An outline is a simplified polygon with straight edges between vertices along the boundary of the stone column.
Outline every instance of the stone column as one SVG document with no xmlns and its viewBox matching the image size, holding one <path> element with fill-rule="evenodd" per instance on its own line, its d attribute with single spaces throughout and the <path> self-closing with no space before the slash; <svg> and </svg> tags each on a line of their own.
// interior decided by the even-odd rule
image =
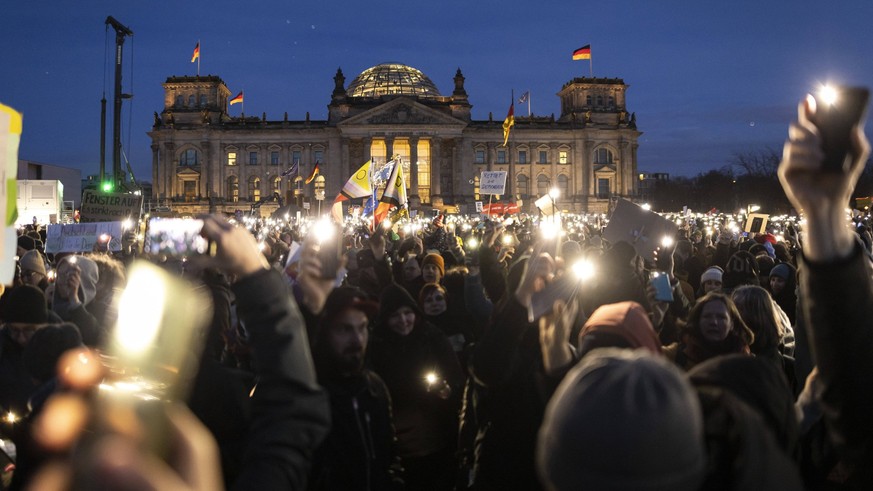
<svg viewBox="0 0 873 491">
<path fill-rule="evenodd" d="M 442 191 L 441 186 L 441 171 L 442 167 L 441 148 L 442 139 L 438 137 L 433 137 L 430 141 L 430 156 L 431 178 L 431 196 L 441 196 Z"/>
<path fill-rule="evenodd" d="M 418 188 L 418 148 L 419 137 L 410 137 L 408 141 L 410 149 L 410 181 L 409 185 L 410 193 L 410 198 L 415 197 L 416 199 L 419 197 Z"/>
<path fill-rule="evenodd" d="M 201 142 L 201 146 L 203 157 L 200 163 L 200 173 L 199 193 L 202 198 L 212 197 L 214 193 L 213 193 L 211 184 L 212 174 L 212 163 L 211 161 L 213 152 L 209 141 L 207 140 Z"/>
<path fill-rule="evenodd" d="M 386 136 L 384 140 L 386 148 L 386 162 L 391 160 L 393 156 L 394 151 L 393 147 L 394 141 L 394 136 Z"/>
<path fill-rule="evenodd" d="M 154 183 L 153 196 L 156 198 L 160 198 L 162 194 L 165 190 L 163 189 L 162 182 L 159 178 L 162 168 L 159 159 L 159 144 L 151 144 L 152 154 L 152 182 Z"/>
<path fill-rule="evenodd" d="M 372 144 L 372 137 L 364 137 L 363 140 L 363 153 L 364 163 L 372 158 L 371 152 Z"/>
<path fill-rule="evenodd" d="M 163 176 L 166 193 L 166 198 L 174 198 L 176 194 L 175 166 L 173 162 L 175 150 L 175 144 L 172 142 L 165 142 L 165 150 L 163 156 Z"/>
</svg>

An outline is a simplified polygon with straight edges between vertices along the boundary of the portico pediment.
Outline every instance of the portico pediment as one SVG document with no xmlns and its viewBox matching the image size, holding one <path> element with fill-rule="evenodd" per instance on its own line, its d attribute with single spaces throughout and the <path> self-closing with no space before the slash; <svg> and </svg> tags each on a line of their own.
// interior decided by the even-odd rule
<svg viewBox="0 0 873 491">
<path fill-rule="evenodd" d="M 182 178 L 200 178 L 201 173 L 193 169 L 189 168 L 181 168 L 176 173 L 177 177 Z"/>
<path fill-rule="evenodd" d="M 402 125 L 453 126 L 462 127 L 468 123 L 441 112 L 406 97 L 400 97 L 338 123 L 338 127 L 345 127 L 365 125 Z"/>
</svg>

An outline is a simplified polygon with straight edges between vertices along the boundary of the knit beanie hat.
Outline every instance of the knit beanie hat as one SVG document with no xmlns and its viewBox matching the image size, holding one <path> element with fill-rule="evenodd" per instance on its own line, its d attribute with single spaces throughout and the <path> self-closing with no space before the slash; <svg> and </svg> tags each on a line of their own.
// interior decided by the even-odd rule
<svg viewBox="0 0 873 491">
<path fill-rule="evenodd" d="M 560 490 L 592 489 L 612 491 L 627 490 L 697 490 L 704 479 L 707 459 L 704 444 L 702 411 L 695 392 L 682 374 L 668 360 L 647 351 L 606 348 L 593 351 L 566 375 L 548 405 L 538 437 L 537 464 L 540 478 L 547 489 Z"/>
<path fill-rule="evenodd" d="M 83 345 L 82 337 L 77 326 L 73 322 L 54 325 L 48 325 L 34 332 L 23 353 L 24 364 L 29 374 L 40 382 L 44 382 L 53 378 L 57 371 L 57 364 L 60 357 L 66 351 Z"/>
<path fill-rule="evenodd" d="M 722 284 L 723 278 L 723 271 L 720 267 L 716 266 L 710 266 L 701 276 L 700 281 L 701 285 L 707 281 L 716 281 Z"/>
<path fill-rule="evenodd" d="M 754 256 L 747 251 L 739 251 L 730 257 L 726 265 L 723 277 L 723 284 L 726 289 L 730 289 L 743 284 L 758 284 L 758 267 Z"/>
<path fill-rule="evenodd" d="M 45 276 L 46 274 L 45 262 L 42 256 L 38 250 L 33 249 L 28 251 L 24 255 L 20 257 L 19 262 L 22 271 L 31 271 L 39 273 Z"/>
<path fill-rule="evenodd" d="M 404 288 L 396 284 L 391 284 L 382 291 L 380 299 L 379 325 L 386 324 L 387 319 L 399 309 L 404 306 L 409 307 L 420 316 L 420 311 L 416 301 L 413 298 Z"/>
<path fill-rule="evenodd" d="M 440 277 L 445 276 L 445 266 L 443 257 L 437 253 L 428 253 L 424 258 L 421 264 L 422 269 L 423 267 L 429 264 L 433 264 L 438 268 L 440 272 Z"/>
<path fill-rule="evenodd" d="M 5 293 L 3 305 L 2 320 L 8 323 L 18 323 L 41 324 L 48 322 L 48 315 L 46 298 L 42 290 L 36 287 L 29 285 L 21 285 Z"/>
<path fill-rule="evenodd" d="M 792 265 L 785 263 L 781 263 L 774 266 L 770 271 L 769 277 L 775 276 L 783 279 L 787 281 L 795 280 L 796 270 Z"/>
<path fill-rule="evenodd" d="M 594 311 L 585 323 L 579 335 L 578 347 L 582 345 L 586 337 L 602 333 L 615 335 L 626 341 L 629 346 L 635 349 L 642 348 L 656 354 L 661 352 L 661 344 L 657 335 L 646 312 L 640 304 L 630 301 L 600 306 Z"/>
</svg>

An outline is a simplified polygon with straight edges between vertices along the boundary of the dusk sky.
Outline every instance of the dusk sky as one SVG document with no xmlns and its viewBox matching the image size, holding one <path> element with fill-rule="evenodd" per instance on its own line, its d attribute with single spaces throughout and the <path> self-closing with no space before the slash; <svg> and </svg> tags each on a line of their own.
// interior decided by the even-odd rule
<svg viewBox="0 0 873 491">
<path fill-rule="evenodd" d="M 151 181 L 150 131 L 154 112 L 163 110 L 163 82 L 171 75 L 196 75 L 197 65 L 189 62 L 195 44 L 201 40 L 201 75 L 220 75 L 234 95 L 245 89 L 245 113 L 279 121 L 286 111 L 291 119 L 326 119 L 335 71 L 341 66 L 348 83 L 363 70 L 383 62 L 398 62 L 418 68 L 431 78 L 443 95 L 451 95 L 456 68 L 463 70 L 474 119 L 504 118 L 513 88 L 517 97 L 530 89 L 534 115 L 559 114 L 558 90 L 575 76 L 589 76 L 588 61 L 571 61 L 572 50 L 590 43 L 595 77 L 620 77 L 628 84 L 627 107 L 638 116 L 640 171 L 690 176 L 731 163 L 734 154 L 781 147 L 801 96 L 825 81 L 873 86 L 873 2 L 866 0 L 803 0 L 704 2 L 670 0 L 650 1 L 378 1 L 367 2 L 266 0 L 238 1 L 81 1 L 5 2 L 0 20 L 1 71 L 0 101 L 25 114 L 20 158 L 81 169 L 83 175 L 99 173 L 100 100 L 105 86 L 111 129 L 113 29 L 105 30 L 104 19 L 110 14 L 135 32 L 124 48 L 124 91 L 135 95 L 123 105 L 123 144 L 138 178 Z M 527 115 L 527 106 L 517 105 L 516 114 Z M 107 168 L 111 170 L 111 147 L 107 144 Z M 239 116 L 240 105 L 234 105 L 229 114 Z"/>
</svg>

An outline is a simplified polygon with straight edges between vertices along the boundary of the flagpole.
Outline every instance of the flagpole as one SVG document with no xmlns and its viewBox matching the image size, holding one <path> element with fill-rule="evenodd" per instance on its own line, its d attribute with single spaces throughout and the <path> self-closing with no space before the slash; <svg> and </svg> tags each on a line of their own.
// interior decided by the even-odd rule
<svg viewBox="0 0 873 491">
<path fill-rule="evenodd" d="M 530 88 L 527 92 L 528 96 L 528 113 L 529 119 L 531 116 L 531 93 Z"/>
<path fill-rule="evenodd" d="M 589 64 L 590 78 L 593 78 L 593 58 L 589 53 Z"/>
<path fill-rule="evenodd" d="M 199 79 L 200 69 L 200 63 L 202 56 L 202 46 L 200 43 L 200 39 L 198 39 L 198 45 L 197 43 L 198 48 L 197 67 L 197 76 Z"/>
</svg>

